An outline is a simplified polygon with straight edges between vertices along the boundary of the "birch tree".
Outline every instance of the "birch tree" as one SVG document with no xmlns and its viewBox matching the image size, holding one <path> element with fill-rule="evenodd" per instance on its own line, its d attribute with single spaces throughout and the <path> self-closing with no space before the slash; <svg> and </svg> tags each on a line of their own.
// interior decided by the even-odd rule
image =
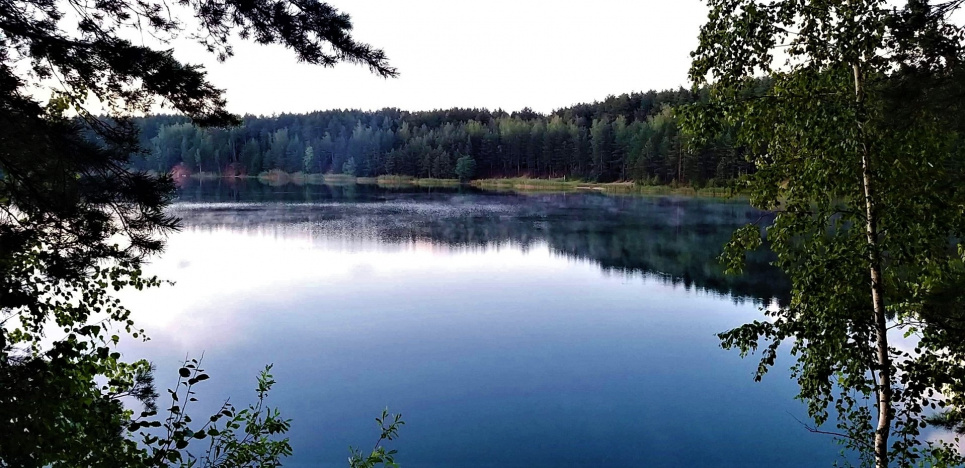
<svg viewBox="0 0 965 468">
<path fill-rule="evenodd" d="M 925 441 L 931 410 L 957 403 L 963 380 L 961 338 L 931 311 L 937 295 L 959 281 L 964 270 L 959 240 L 965 238 L 960 140 L 951 115 L 958 111 L 961 93 L 949 92 L 961 81 L 962 31 L 949 20 L 962 0 L 938 4 L 924 0 L 910 0 L 900 9 L 880 0 L 709 0 L 710 14 L 701 31 L 690 74 L 695 86 L 709 85 L 710 100 L 689 110 L 687 124 L 697 135 L 708 135 L 732 127 L 757 170 L 746 181 L 753 205 L 778 212 L 769 226 L 750 225 L 736 232 L 722 258 L 731 269 L 739 270 L 744 252 L 760 247 L 763 236 L 777 255 L 777 263 L 792 279 L 792 299 L 788 306 L 765 312 L 767 318 L 720 334 L 723 347 L 762 353 L 756 376 L 759 380 L 778 359 L 780 344 L 789 342 L 793 374 L 814 423 L 810 431 L 831 434 L 857 453 L 862 465 L 880 468 L 917 464 L 954 465 L 963 461 L 949 443 Z M 771 85 L 761 92 L 761 77 Z"/>
</svg>

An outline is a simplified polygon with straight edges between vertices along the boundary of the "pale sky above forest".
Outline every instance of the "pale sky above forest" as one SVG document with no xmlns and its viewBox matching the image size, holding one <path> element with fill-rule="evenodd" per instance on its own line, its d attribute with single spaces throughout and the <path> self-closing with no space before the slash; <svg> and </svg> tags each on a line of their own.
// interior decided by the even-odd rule
<svg viewBox="0 0 965 468">
<path fill-rule="evenodd" d="M 186 62 L 204 64 L 213 83 L 227 90 L 229 109 L 237 113 L 267 114 L 345 108 L 376 109 L 387 107 L 417 110 L 457 107 L 485 107 L 510 111 L 528 107 L 543 112 L 581 102 L 600 100 L 611 94 L 686 86 L 690 52 L 696 47 L 699 28 L 706 17 L 706 6 L 699 0 L 498 0 L 476 1 L 454 0 L 329 0 L 332 5 L 353 17 L 355 39 L 384 49 L 401 76 L 386 80 L 371 74 L 366 68 L 349 64 L 326 68 L 297 63 L 293 53 L 279 46 L 263 46 L 235 40 L 235 55 L 223 64 L 191 42 L 178 40 L 174 45 L 176 56 Z"/>
</svg>

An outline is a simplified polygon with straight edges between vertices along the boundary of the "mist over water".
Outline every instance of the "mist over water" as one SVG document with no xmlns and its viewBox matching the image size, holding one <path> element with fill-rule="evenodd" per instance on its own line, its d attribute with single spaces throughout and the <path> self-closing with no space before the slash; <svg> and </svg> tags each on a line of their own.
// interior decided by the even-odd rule
<svg viewBox="0 0 965 468">
<path fill-rule="evenodd" d="M 128 346 L 128 352 L 148 357 L 158 365 L 158 384 L 163 387 L 186 353 L 201 355 L 212 379 L 199 388 L 199 412 L 214 407 L 229 394 L 236 404 L 252 400 L 255 372 L 271 361 L 278 383 L 270 401 L 294 421 L 290 435 L 296 454 L 285 466 L 346 466 L 349 445 L 370 449 L 378 435 L 373 418 L 386 406 L 407 420 L 396 447 L 403 467 L 775 466 L 806 467 L 831 464 L 839 450 L 831 439 L 807 432 L 797 420 L 806 416 L 781 362 L 760 384 L 752 381 L 756 361 L 720 349 L 715 334 L 761 316 L 759 308 L 785 300 L 788 284 L 761 253 L 751 257 L 746 276 L 725 277 L 715 259 L 734 228 L 763 216 L 744 202 L 672 198 L 608 197 L 596 194 L 514 195 L 462 190 L 389 190 L 371 186 L 272 186 L 207 181 L 184 188 L 174 210 L 185 226 L 147 270 L 178 284 L 132 296 L 128 302 L 153 340 Z"/>
</svg>

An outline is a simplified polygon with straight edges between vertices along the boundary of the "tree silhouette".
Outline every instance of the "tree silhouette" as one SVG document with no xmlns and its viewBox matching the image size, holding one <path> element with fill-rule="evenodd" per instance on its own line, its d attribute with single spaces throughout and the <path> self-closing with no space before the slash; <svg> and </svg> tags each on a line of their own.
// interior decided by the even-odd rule
<svg viewBox="0 0 965 468">
<path fill-rule="evenodd" d="M 141 259 L 163 249 L 163 235 L 177 228 L 177 221 L 163 212 L 174 188 L 169 177 L 130 170 L 131 155 L 139 153 L 138 128 L 130 116 L 147 111 L 158 101 L 183 114 L 198 126 L 228 126 L 241 121 L 226 110 L 223 91 L 209 82 L 202 67 L 178 61 L 171 51 L 134 44 L 123 37 L 133 32 L 156 37 L 163 47 L 180 33 L 196 39 L 221 61 L 232 56 L 231 35 L 263 44 L 281 44 L 292 50 L 298 60 L 323 66 L 344 62 L 361 64 L 383 77 L 396 76 L 383 51 L 352 39 L 350 18 L 327 4 L 311 0 L 150 1 L 13 0 L 0 3 L 0 171 L 0 324 L 0 382 L 5 390 L 0 397 L 0 466 L 136 466 L 138 448 L 123 436 L 126 416 L 116 398 L 130 394 L 150 403 L 151 392 L 133 393 L 150 369 L 146 363 L 125 363 L 113 349 L 124 330 L 138 339 L 143 332 L 134 328 L 128 310 L 110 294 L 124 287 L 144 288 L 159 283 L 140 274 Z M 54 88 L 46 105 L 34 97 L 43 85 Z M 43 347 L 40 340 L 55 330 L 65 336 Z M 199 25 L 191 30 L 179 17 L 192 17 Z"/>
</svg>

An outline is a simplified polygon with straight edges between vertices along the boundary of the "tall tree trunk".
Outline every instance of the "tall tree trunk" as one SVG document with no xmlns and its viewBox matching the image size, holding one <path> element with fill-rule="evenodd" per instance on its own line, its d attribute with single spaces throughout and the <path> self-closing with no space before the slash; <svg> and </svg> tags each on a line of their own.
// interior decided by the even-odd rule
<svg viewBox="0 0 965 468">
<path fill-rule="evenodd" d="M 876 389 L 878 416 L 877 425 L 874 436 L 874 448 L 876 468 L 889 468 L 889 438 L 892 419 L 892 370 L 887 333 L 887 319 L 884 301 L 881 259 L 877 236 L 876 206 L 872 184 L 870 154 L 865 135 L 864 95 L 862 71 L 858 64 L 853 64 L 853 70 L 858 119 L 859 140 L 862 162 L 862 177 L 865 200 L 866 222 L 866 233 L 869 250 L 869 256 L 872 300 L 876 341 L 875 345 L 878 370 Z"/>
</svg>

